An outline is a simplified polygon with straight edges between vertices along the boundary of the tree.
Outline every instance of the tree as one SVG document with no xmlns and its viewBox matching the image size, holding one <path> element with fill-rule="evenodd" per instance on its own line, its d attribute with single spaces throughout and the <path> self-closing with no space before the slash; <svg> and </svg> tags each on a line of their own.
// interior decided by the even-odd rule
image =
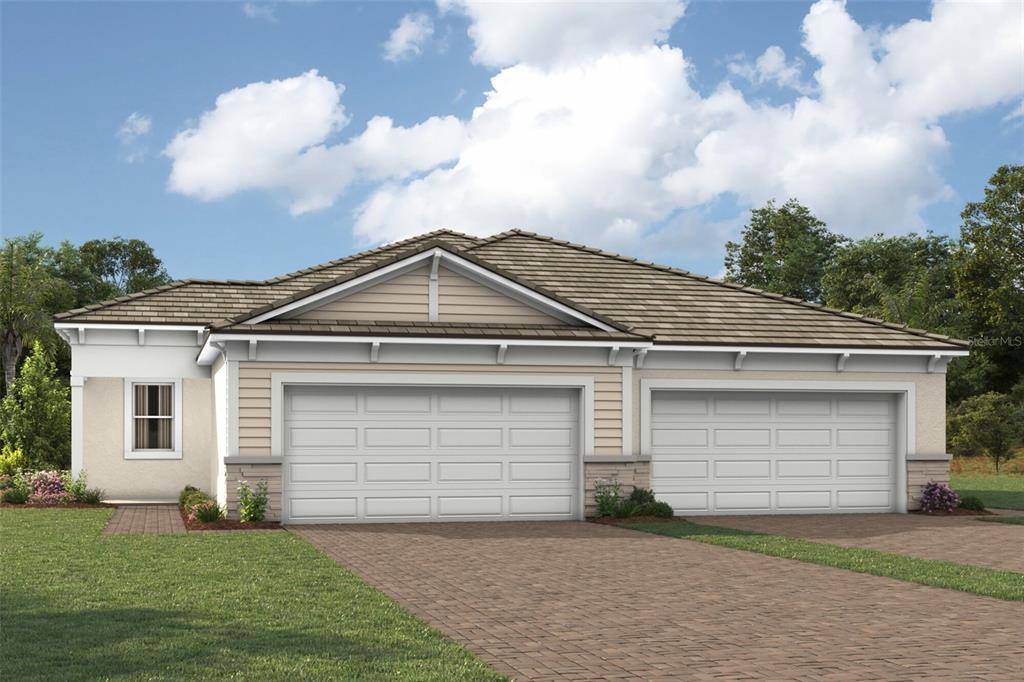
<svg viewBox="0 0 1024 682">
<path fill-rule="evenodd" d="M 743 228 L 740 243 L 730 242 L 726 244 L 725 264 L 729 281 L 811 301 L 820 301 L 822 297 L 821 281 L 826 265 L 831 261 L 839 247 L 846 239 L 829 231 L 826 225 L 794 198 L 777 208 L 771 200 L 764 207 L 752 210 L 750 222 Z"/>
<path fill-rule="evenodd" d="M 107 240 L 91 240 L 82 244 L 79 248 L 84 265 L 103 282 L 110 286 L 113 296 L 129 294 L 169 283 L 171 279 L 161 261 L 155 254 L 151 246 L 143 240 L 115 237 Z"/>
<path fill-rule="evenodd" d="M 1007 390 L 1024 376 L 1024 166 L 1001 166 L 989 180 L 983 201 L 968 203 L 962 213 L 961 252 L 955 272 L 957 295 L 964 308 L 964 324 L 977 352 L 986 353 L 999 370 L 994 388 L 1001 391 Z"/>
<path fill-rule="evenodd" d="M 825 269 L 822 282 L 825 303 L 829 306 L 913 327 L 955 335 L 959 332 L 959 310 L 955 299 L 954 276 L 956 245 L 945 236 L 909 234 L 904 236 L 888 237 L 877 235 L 851 243 L 840 249 Z"/>
<path fill-rule="evenodd" d="M 997 473 L 1001 463 L 1013 457 L 1015 449 L 1024 445 L 1024 407 L 1010 396 L 992 392 L 966 398 L 954 411 L 949 419 L 950 439 L 954 452 L 964 455 L 983 454 L 993 459 Z"/>
<path fill-rule="evenodd" d="M 70 465 L 71 422 L 70 390 L 58 377 L 55 364 L 42 343 L 36 341 L 19 374 L 0 404 L 0 439 L 24 453 L 29 459 L 32 468 L 68 469 Z"/>
<path fill-rule="evenodd" d="M 34 233 L 27 236 L 4 240 L 3 252 L 0 261 L 0 352 L 2 358 L 6 391 L 11 389 L 17 375 L 19 362 L 25 345 L 52 333 L 50 305 L 60 285 L 59 280 L 55 279 L 47 267 L 48 250 L 40 246 L 42 234 Z"/>
</svg>

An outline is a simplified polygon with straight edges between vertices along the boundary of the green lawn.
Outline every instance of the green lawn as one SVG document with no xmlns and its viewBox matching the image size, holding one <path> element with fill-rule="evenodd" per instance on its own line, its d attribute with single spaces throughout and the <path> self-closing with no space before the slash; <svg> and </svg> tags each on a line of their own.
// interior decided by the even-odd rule
<svg viewBox="0 0 1024 682">
<path fill-rule="evenodd" d="M 982 567 L 912 557 L 863 548 L 851 548 L 799 539 L 694 523 L 662 523 L 623 524 L 628 528 L 774 556 L 903 580 L 932 586 L 948 588 L 1007 600 L 1024 601 L 1024 574 Z"/>
<path fill-rule="evenodd" d="M 979 521 L 1010 524 L 1019 525 L 1024 525 L 1024 516 L 982 516 L 977 518 Z"/>
<path fill-rule="evenodd" d="M 1024 475 L 1016 474 L 954 474 L 951 477 L 950 485 L 961 495 L 973 495 L 982 499 L 986 507 L 1008 509 L 1024 510 Z"/>
<path fill-rule="evenodd" d="M 102 536 L 100 532 L 111 512 L 103 509 L 53 510 L 0 508 L 0 669 L 5 680 L 152 679 L 350 679 L 497 680 L 503 678 L 463 649 L 291 533 L 227 533 L 168 536 Z"/>
</svg>

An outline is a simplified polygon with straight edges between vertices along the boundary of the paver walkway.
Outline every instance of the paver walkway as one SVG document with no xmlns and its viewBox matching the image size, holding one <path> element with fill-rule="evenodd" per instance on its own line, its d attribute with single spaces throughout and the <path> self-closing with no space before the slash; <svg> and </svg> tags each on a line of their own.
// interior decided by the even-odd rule
<svg viewBox="0 0 1024 682">
<path fill-rule="evenodd" d="M 695 522 L 800 538 L 847 546 L 854 546 L 904 554 L 917 557 L 985 566 L 1024 573 L 1024 526 L 1007 524 L 979 522 L 975 516 L 933 516 L 920 514 L 838 514 L 831 515 L 744 516 L 694 517 Z"/>
<path fill-rule="evenodd" d="M 174 534 L 185 533 L 186 529 L 176 505 L 123 505 L 117 507 L 103 532 L 107 534 Z"/>
<path fill-rule="evenodd" d="M 744 678 L 800 680 L 893 679 L 1024 680 L 1023 604 L 1010 602 L 596 524 L 566 522 L 296 526 L 291 529 L 506 674 L 518 679 L 729 679 Z"/>
</svg>

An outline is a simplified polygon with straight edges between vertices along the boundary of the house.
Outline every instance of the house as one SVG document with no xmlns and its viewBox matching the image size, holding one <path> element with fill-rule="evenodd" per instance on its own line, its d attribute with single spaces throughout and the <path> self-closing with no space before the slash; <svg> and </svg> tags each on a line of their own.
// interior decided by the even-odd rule
<svg viewBox="0 0 1024 682">
<path fill-rule="evenodd" d="M 916 507 L 922 484 L 949 477 L 945 444 L 945 369 L 950 359 L 968 354 L 965 343 L 519 230 L 482 238 L 441 230 L 265 281 L 183 281 L 60 314 L 54 325 L 72 349 L 73 466 L 113 497 L 166 500 L 188 483 L 207 489 L 236 514 L 238 480 L 268 481 L 272 516 L 292 523 L 582 518 L 600 480 L 651 488 L 681 515 L 905 511 Z"/>
</svg>

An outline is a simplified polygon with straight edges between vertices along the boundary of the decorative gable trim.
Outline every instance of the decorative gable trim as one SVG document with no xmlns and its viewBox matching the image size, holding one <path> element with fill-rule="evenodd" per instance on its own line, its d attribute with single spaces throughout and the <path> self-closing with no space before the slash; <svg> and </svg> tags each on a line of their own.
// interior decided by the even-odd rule
<svg viewBox="0 0 1024 682">
<path fill-rule="evenodd" d="M 255 324 L 275 318 L 292 316 L 321 306 L 330 301 L 347 296 L 421 267 L 430 261 L 431 273 L 429 282 L 431 295 L 430 310 L 435 311 L 437 307 L 436 271 L 442 263 L 447 269 L 496 290 L 512 299 L 517 300 L 563 321 L 580 323 L 605 331 L 621 331 L 619 328 L 458 255 L 438 246 L 420 252 L 280 306 L 240 322 L 246 324 Z"/>
</svg>

